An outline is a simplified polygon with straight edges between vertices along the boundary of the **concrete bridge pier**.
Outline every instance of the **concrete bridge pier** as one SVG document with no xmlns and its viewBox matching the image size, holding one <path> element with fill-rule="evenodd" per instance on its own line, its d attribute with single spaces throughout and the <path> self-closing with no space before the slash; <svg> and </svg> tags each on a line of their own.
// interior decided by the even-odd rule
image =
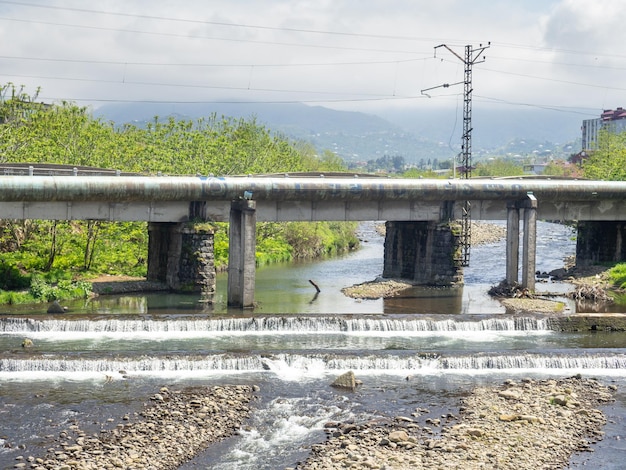
<svg viewBox="0 0 626 470">
<path fill-rule="evenodd" d="M 513 285 L 519 282 L 518 272 L 519 270 L 519 253 L 520 211 L 518 202 L 511 201 L 507 205 L 506 260 L 506 281 L 508 285 Z"/>
<path fill-rule="evenodd" d="M 256 202 L 251 200 L 236 200 L 231 203 L 229 231 L 228 289 L 228 305 L 233 307 L 250 308 L 254 306 L 255 275 L 256 263 Z"/>
<path fill-rule="evenodd" d="M 521 287 L 534 291 L 535 285 L 536 259 L 536 236 L 537 214 L 537 200 L 534 195 L 529 193 L 526 199 L 519 201 L 512 201 L 507 204 L 507 228 L 506 251 L 506 282 L 511 285 L 518 283 L 519 257 L 519 251 L 520 209 L 523 209 L 524 226 L 522 268 L 522 278 Z"/>
</svg>

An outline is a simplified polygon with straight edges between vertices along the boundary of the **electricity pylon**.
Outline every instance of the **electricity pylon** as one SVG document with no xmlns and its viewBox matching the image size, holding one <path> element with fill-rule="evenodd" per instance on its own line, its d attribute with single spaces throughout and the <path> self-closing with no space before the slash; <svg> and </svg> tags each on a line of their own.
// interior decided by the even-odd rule
<svg viewBox="0 0 626 470">
<path fill-rule="evenodd" d="M 461 166 L 459 170 L 462 174 L 464 178 L 471 178 L 472 164 L 472 143 L 471 139 L 472 127 L 471 121 L 472 107 L 472 68 L 474 64 L 481 63 L 485 61 L 484 51 L 491 46 L 489 42 L 486 46 L 480 45 L 477 49 L 470 45 L 465 45 L 465 55 L 463 57 L 446 44 L 435 46 L 435 57 L 438 48 L 443 47 L 464 63 L 464 97 L 463 120 L 463 128 L 461 154 Z M 464 201 L 462 212 L 461 225 L 461 258 L 458 260 L 462 266 L 469 266 L 471 242 L 471 201 Z M 448 88 L 451 84 L 445 84 L 424 90 L 421 92 L 441 87 Z M 456 176 L 456 162 L 455 160 L 454 170 Z M 460 82 L 451 85 L 461 84 Z"/>
</svg>

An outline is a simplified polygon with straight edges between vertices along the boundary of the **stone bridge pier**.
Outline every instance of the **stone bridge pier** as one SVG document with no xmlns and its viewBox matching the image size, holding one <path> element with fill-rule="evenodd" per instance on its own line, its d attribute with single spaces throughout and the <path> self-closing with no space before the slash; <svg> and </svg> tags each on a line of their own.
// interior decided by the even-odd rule
<svg viewBox="0 0 626 470">
<path fill-rule="evenodd" d="M 454 211 L 445 201 L 440 208 L 441 221 L 387 222 L 385 244 L 383 277 L 408 279 L 418 285 L 445 286 L 455 286 L 463 283 L 463 276 L 459 253 L 461 249 L 460 242 L 460 224 L 451 220 Z M 521 286 L 532 291 L 535 287 L 537 207 L 537 198 L 530 192 L 524 199 L 508 202 L 507 207 L 507 225 L 506 258 L 492 261 L 506 264 L 506 281 L 510 284 L 519 284 L 520 236 L 520 220 L 523 220 L 523 239 L 521 271 L 522 275 Z"/>
<path fill-rule="evenodd" d="M 384 250 L 384 262 L 383 277 L 407 279 L 419 285 L 444 286 L 462 285 L 463 281 L 463 276 L 457 254 L 460 249 L 459 241 L 460 227 L 454 223 L 429 221 L 391 221 L 386 223 L 386 232 Z"/>
<path fill-rule="evenodd" d="M 186 223 L 159 223 L 151 222 L 148 226 L 149 235 L 148 250 L 148 267 L 147 280 L 165 283 L 171 290 L 179 292 L 200 292 L 202 301 L 212 304 L 215 292 L 216 276 L 214 257 L 214 231 L 206 225 L 197 225 Z"/>
<path fill-rule="evenodd" d="M 214 231 L 207 223 L 159 223 L 151 222 L 148 227 L 149 233 L 147 280 L 165 283 L 174 292 L 200 292 L 202 301 L 208 303 L 213 303 L 216 283 L 216 273 L 214 255 Z M 236 200 L 231 203 L 229 230 L 228 294 L 228 306 L 250 308 L 254 306 L 255 273 L 256 265 L 256 202 L 249 200 Z M 192 203 L 190 210 L 194 218 L 203 217 L 202 210 Z"/>
<path fill-rule="evenodd" d="M 626 261 L 626 221 L 579 221 L 577 225 L 576 265 L 581 267 L 594 264 L 609 263 L 613 263 Z"/>
</svg>

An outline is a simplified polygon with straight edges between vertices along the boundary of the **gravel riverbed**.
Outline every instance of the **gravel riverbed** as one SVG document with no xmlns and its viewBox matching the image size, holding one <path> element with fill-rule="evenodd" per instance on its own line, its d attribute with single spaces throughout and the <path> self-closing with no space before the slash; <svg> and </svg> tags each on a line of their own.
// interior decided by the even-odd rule
<svg viewBox="0 0 626 470">
<path fill-rule="evenodd" d="M 575 377 L 561 380 L 509 380 L 499 387 L 479 387 L 463 399 L 457 414 L 449 413 L 428 421 L 428 426 L 418 425 L 416 417 L 428 410 L 416 409 L 412 416 L 362 423 L 331 423 L 327 425 L 328 438 L 326 442 L 313 446 L 310 458 L 290 469 L 303 470 L 359 469 L 397 470 L 404 469 L 509 469 L 514 470 L 565 469 L 573 452 L 588 451 L 592 443 L 603 438 L 602 428 L 606 421 L 605 415 L 596 407 L 612 400 L 612 389 L 592 380 Z"/>
<path fill-rule="evenodd" d="M 508 380 L 500 386 L 476 388 L 459 402 L 459 407 L 437 418 L 430 418 L 420 424 L 419 416 L 430 412 L 419 407 L 409 416 L 384 417 L 366 422 L 330 422 L 326 424 L 327 440 L 312 446 L 308 459 L 284 470 L 376 469 L 380 470 L 419 469 L 561 469 L 566 467 L 573 452 L 590 451 L 592 443 L 602 439 L 606 417 L 597 407 L 611 401 L 614 388 L 605 386 L 595 380 L 574 377 L 557 380 Z M 88 436 L 78 423 L 61 432 L 46 456 L 20 456 L 13 467 L 43 470 L 140 469 L 149 470 L 174 469 L 215 443 L 234 434 L 244 425 L 253 405 L 254 394 L 259 388 L 246 386 L 215 386 L 171 390 L 164 388 L 152 395 L 142 411 L 133 416 L 125 416 L 117 428 Z"/>
<path fill-rule="evenodd" d="M 40 470 L 82 470 L 127 469 L 160 470 L 175 469 L 212 444 L 236 433 L 249 414 L 249 404 L 253 397 L 253 387 L 245 386 L 188 387 L 181 390 L 170 390 L 165 387 L 150 397 L 143 410 L 136 415 L 123 417 L 115 429 L 96 434 L 89 435 L 81 429 L 79 424 L 70 426 L 55 438 L 55 445 L 49 448 L 46 456 L 19 456 L 13 468 L 26 468 Z"/>
</svg>

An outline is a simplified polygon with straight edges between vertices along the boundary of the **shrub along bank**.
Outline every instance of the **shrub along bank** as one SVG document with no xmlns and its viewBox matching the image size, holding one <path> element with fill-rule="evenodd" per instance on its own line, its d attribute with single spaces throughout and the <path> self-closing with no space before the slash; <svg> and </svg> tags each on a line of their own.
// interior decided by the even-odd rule
<svg viewBox="0 0 626 470">
<path fill-rule="evenodd" d="M 58 164 L 116 169 L 146 175 L 159 173 L 176 175 L 201 174 L 227 175 L 313 171 L 342 171 L 341 159 L 328 151 L 319 156 L 311 145 L 293 141 L 272 132 L 254 119 L 235 119 L 213 114 L 195 121 L 155 118 L 147 123 L 119 125 L 94 118 L 88 109 L 69 103 L 46 105 L 37 102 L 37 93 L 31 95 L 11 84 L 0 87 L 0 163 Z M 0 303 L 10 303 L 58 300 L 89 295 L 87 284 L 80 282 L 102 274 L 145 276 L 147 271 L 147 224 L 139 222 L 0 220 Z M 312 223 L 262 223 L 258 225 L 256 258 L 259 265 L 330 255 L 355 248 L 359 243 L 354 233 L 357 224 L 316 222 Z M 215 252 L 217 268 L 226 266 L 228 256 L 227 224 L 216 224 Z"/>
</svg>

